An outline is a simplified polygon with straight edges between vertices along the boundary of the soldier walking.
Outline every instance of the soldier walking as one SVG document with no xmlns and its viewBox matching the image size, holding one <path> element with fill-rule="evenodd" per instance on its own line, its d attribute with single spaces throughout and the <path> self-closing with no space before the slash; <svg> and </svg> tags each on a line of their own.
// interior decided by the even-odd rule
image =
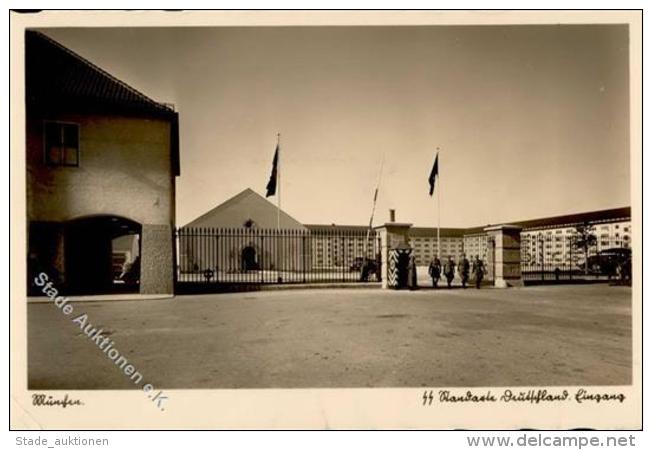
<svg viewBox="0 0 652 450">
<path fill-rule="evenodd" d="M 448 259 L 444 267 L 444 274 L 446 278 L 447 282 L 447 285 L 449 289 L 451 288 L 451 284 L 454 278 L 455 274 L 455 263 L 451 255 Z"/>
<path fill-rule="evenodd" d="M 476 255 L 475 262 L 474 260 L 473 267 L 473 271 L 475 279 L 476 289 L 480 289 L 481 283 L 483 279 L 485 270 L 482 260 L 480 260 L 479 255 Z"/>
<path fill-rule="evenodd" d="M 429 268 L 429 274 L 432 279 L 433 287 L 436 288 L 438 287 L 438 283 L 440 279 L 441 275 L 441 263 L 438 258 L 434 258 L 430 263 Z"/>
<path fill-rule="evenodd" d="M 470 269 L 470 263 L 465 254 L 462 254 L 462 260 L 460 263 L 458 267 L 460 274 L 461 279 L 463 288 L 466 289 L 466 285 L 469 279 Z"/>
</svg>

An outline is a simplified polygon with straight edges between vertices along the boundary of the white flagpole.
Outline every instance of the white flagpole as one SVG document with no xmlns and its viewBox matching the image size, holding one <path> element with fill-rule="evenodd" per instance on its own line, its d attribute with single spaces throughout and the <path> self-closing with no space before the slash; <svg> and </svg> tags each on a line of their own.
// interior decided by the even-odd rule
<svg viewBox="0 0 652 450">
<path fill-rule="evenodd" d="M 364 258 L 367 258 L 368 246 L 369 236 L 372 228 L 376 205 L 380 182 L 381 182 L 382 173 L 384 165 L 385 157 L 385 153 L 383 152 L 379 171 L 376 185 L 374 195 L 371 214 L 366 238 L 364 244 Z M 376 255 L 371 255 L 374 257 Z"/>
<path fill-rule="evenodd" d="M 280 172 L 281 160 L 280 137 L 280 133 L 277 133 L 277 158 L 276 177 L 277 199 L 277 230 L 280 231 L 280 220 L 281 198 L 281 182 L 280 184 L 281 179 Z"/>
<path fill-rule="evenodd" d="M 436 185 L 437 191 L 437 250 L 438 258 L 441 262 L 441 255 L 440 232 L 440 219 L 441 187 L 441 178 L 440 174 L 441 172 L 440 167 L 442 162 L 438 160 L 439 151 L 441 150 L 437 146 L 437 154 L 436 158 L 438 162 L 438 168 L 436 178 L 439 178 L 434 182 L 439 183 L 437 187 Z"/>
<path fill-rule="evenodd" d="M 276 178 L 277 200 L 277 225 L 276 260 L 277 278 L 277 282 L 280 283 L 282 282 L 282 277 L 280 271 L 281 267 L 281 257 L 280 252 L 281 246 L 279 245 L 280 241 L 280 220 L 281 198 L 281 178 L 280 174 L 281 160 L 280 137 L 280 133 L 277 133 L 277 153 Z"/>
</svg>

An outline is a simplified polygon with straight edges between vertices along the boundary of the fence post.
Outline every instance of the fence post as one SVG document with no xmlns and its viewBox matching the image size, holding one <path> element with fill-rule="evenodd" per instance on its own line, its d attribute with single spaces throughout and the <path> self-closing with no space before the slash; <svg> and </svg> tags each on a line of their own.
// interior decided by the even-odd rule
<svg viewBox="0 0 652 450">
<path fill-rule="evenodd" d="M 341 268 L 342 282 L 345 282 L 344 278 L 345 248 L 345 238 L 343 234 L 340 239 L 341 243 Z"/>
<path fill-rule="evenodd" d="M 216 251 L 217 249 L 216 258 L 216 277 L 219 282 L 219 275 L 218 275 L 220 271 L 224 272 L 224 263 L 222 259 L 225 247 L 222 237 L 223 237 L 223 228 L 216 228 Z"/>
<path fill-rule="evenodd" d="M 176 287 L 178 283 L 180 267 L 179 254 L 180 246 L 176 243 L 180 242 L 179 235 L 179 230 L 174 226 L 172 233 L 172 237 L 173 261 L 174 265 L 173 276 L 173 292 L 176 292 Z"/>
<path fill-rule="evenodd" d="M 542 234 L 541 237 L 541 241 L 540 239 L 541 245 L 541 250 L 540 248 L 541 253 L 540 257 L 541 261 L 540 267 L 541 271 L 541 282 L 545 281 L 545 271 L 544 273 L 545 267 L 545 238 Z"/>
<path fill-rule="evenodd" d="M 573 281 L 572 280 L 573 274 L 573 248 L 574 244 L 572 235 L 568 237 L 569 245 L 569 253 L 568 251 L 569 257 L 569 280 Z"/>
<path fill-rule="evenodd" d="M 303 283 L 306 283 L 306 236 L 305 232 L 302 232 L 302 237 L 301 235 L 302 243 L 301 249 L 302 255 L 302 277 Z"/>
</svg>

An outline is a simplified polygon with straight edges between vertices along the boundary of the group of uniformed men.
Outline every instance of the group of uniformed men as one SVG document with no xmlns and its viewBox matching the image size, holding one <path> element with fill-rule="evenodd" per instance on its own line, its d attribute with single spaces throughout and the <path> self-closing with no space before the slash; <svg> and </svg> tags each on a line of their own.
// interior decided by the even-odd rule
<svg viewBox="0 0 652 450">
<path fill-rule="evenodd" d="M 464 254 L 462 254 L 462 258 L 457 266 L 451 255 L 445 262 L 443 268 L 439 258 L 434 257 L 429 266 L 429 274 L 432 279 L 433 287 L 437 289 L 442 273 L 447 282 L 447 287 L 451 288 L 452 281 L 455 277 L 455 272 L 456 266 L 462 283 L 462 287 L 466 288 L 471 273 L 473 274 L 476 288 L 479 289 L 486 270 L 483 262 L 477 254 L 472 265 Z"/>
</svg>

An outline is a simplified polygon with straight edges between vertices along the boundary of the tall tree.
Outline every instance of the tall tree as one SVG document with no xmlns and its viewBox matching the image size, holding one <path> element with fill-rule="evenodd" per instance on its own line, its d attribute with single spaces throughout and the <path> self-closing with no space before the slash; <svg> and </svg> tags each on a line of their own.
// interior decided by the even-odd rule
<svg viewBox="0 0 652 450">
<path fill-rule="evenodd" d="M 594 228 L 588 222 L 575 226 L 574 246 L 584 252 L 585 259 L 584 264 L 585 274 L 589 273 L 588 261 L 590 248 L 597 245 L 597 238 L 594 232 Z"/>
</svg>

